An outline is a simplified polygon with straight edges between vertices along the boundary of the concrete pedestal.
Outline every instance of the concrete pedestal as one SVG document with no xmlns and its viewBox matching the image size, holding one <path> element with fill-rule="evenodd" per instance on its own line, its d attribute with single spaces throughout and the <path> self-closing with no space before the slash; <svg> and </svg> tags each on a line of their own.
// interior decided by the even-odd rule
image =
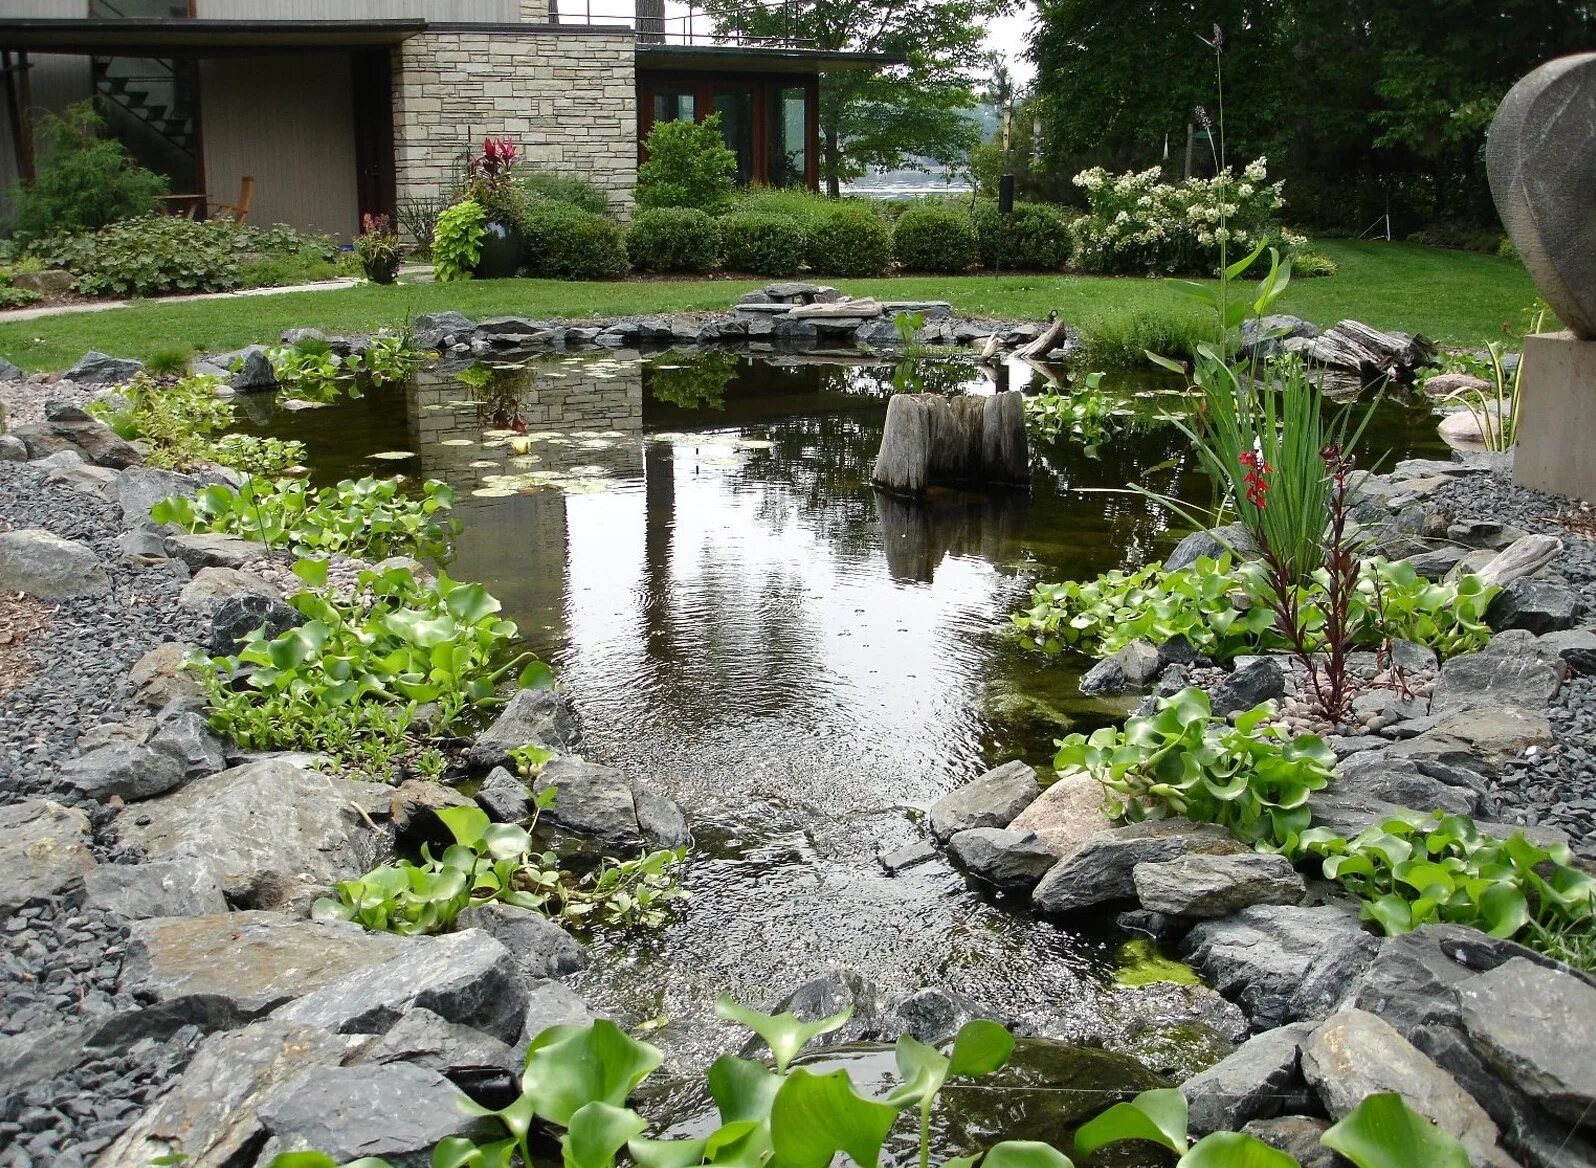
<svg viewBox="0 0 1596 1168">
<path fill-rule="evenodd" d="M 1514 480 L 1519 485 L 1596 502 L 1596 340 L 1581 340 L 1566 332 L 1525 337 L 1516 447 L 1514 454 Z"/>
</svg>

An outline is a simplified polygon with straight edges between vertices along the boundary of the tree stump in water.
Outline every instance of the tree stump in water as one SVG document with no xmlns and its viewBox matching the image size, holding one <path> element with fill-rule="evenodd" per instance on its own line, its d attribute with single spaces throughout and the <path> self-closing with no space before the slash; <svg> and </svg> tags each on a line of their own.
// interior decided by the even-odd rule
<svg viewBox="0 0 1596 1168">
<path fill-rule="evenodd" d="M 1025 485 L 1029 483 L 1028 446 L 1022 393 L 1004 392 L 985 397 L 946 397 L 930 394 L 896 394 L 889 400 L 883 436 L 872 476 L 875 485 L 897 494 L 919 496 L 934 482 L 979 482 Z"/>
</svg>

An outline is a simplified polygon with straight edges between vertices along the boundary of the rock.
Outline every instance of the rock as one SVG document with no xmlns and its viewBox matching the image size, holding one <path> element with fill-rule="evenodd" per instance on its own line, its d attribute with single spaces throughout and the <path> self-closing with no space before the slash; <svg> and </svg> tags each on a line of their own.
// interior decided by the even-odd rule
<svg viewBox="0 0 1596 1168">
<path fill-rule="evenodd" d="M 868 319 L 881 316 L 883 311 L 881 303 L 874 298 L 844 299 L 828 302 L 819 302 L 793 307 L 787 315 L 793 319 L 812 319 L 816 320 L 844 318 L 851 320 Z"/>
<path fill-rule="evenodd" d="M 1487 707 L 1514 706 L 1537 712 L 1548 706 L 1556 697 L 1561 686 L 1561 669 L 1534 657 L 1512 657 L 1476 652 L 1453 657 L 1443 664 L 1432 695 L 1431 712 L 1437 716 L 1459 711 L 1469 711 Z"/>
<path fill-rule="evenodd" d="M 1507 583 L 1493 599 L 1485 615 L 1486 622 L 1493 630 L 1524 629 L 1539 635 L 1574 628 L 1581 602 L 1578 594 L 1566 585 L 1530 577 L 1521 577 Z"/>
<path fill-rule="evenodd" d="M 1409 1106 L 1463 1143 L 1473 1165 L 1506 1165 L 1510 1163 L 1498 1147 L 1499 1129 L 1477 1102 L 1438 1066 L 1381 1018 L 1354 1007 L 1343 1007 L 1313 1030 L 1301 1048 L 1303 1076 L 1317 1091 L 1331 1117 L 1341 1120 L 1371 1094 L 1395 1090 Z"/>
<path fill-rule="evenodd" d="M 63 379 L 81 384 L 96 385 L 111 385 L 126 382 L 145 368 L 138 360 L 115 358 L 91 349 L 62 374 Z"/>
<path fill-rule="evenodd" d="M 134 466 L 143 460 L 140 449 L 117 435 L 107 424 L 96 419 L 75 403 L 53 400 L 45 403 L 45 428 L 54 439 L 69 449 L 80 452 L 87 461 L 101 467 L 121 469 Z"/>
<path fill-rule="evenodd" d="M 1444 752 L 1449 742 L 1464 743 L 1470 753 L 1485 757 L 1479 760 L 1498 770 L 1509 760 L 1522 755 L 1529 747 L 1549 747 L 1555 742 L 1551 724 L 1543 713 L 1506 706 L 1471 709 L 1438 717 L 1430 730 L 1394 748 L 1405 754 L 1422 755 L 1433 747 L 1439 752 Z"/>
<path fill-rule="evenodd" d="M 890 1007 L 899 1031 L 929 1045 L 939 1046 L 952 1040 L 965 1023 L 978 1018 L 992 1018 L 992 1012 L 962 993 L 928 986 L 907 996 Z"/>
<path fill-rule="evenodd" d="M 1570 1122 L 1596 1127 L 1596 1050 L 1580 1027 L 1596 1017 L 1596 987 L 1572 975 L 1548 969 L 1521 958 L 1516 958 L 1456 986 L 1462 1024 L 1471 1045 L 1490 1067 L 1549 1112 Z"/>
<path fill-rule="evenodd" d="M 1253 906 L 1228 919 L 1198 923 L 1180 946 L 1183 957 L 1203 971 L 1216 989 L 1241 1005 L 1256 1028 L 1272 1028 L 1288 1022 L 1323 1018 L 1342 1000 L 1379 945 L 1376 938 L 1363 930 L 1355 908 L 1341 905 L 1311 906 Z"/>
<path fill-rule="evenodd" d="M 16 287 L 32 291 L 47 297 L 57 297 L 66 295 L 73 291 L 73 287 L 76 277 L 69 271 L 58 269 L 46 269 L 41 271 L 23 272 L 14 272 L 11 277 L 11 284 Z M 15 375 L 20 376 L 20 371 Z"/>
<path fill-rule="evenodd" d="M 149 709 L 158 710 L 177 700 L 203 698 L 203 689 L 195 677 L 183 670 L 183 663 L 192 646 L 167 641 L 142 656 L 129 671 L 129 683 L 133 690 L 134 700 Z"/>
<path fill-rule="evenodd" d="M 555 787 L 554 804 L 543 813 L 543 819 L 582 835 L 593 836 L 604 848 L 629 851 L 641 848 L 674 848 L 687 844 L 692 839 L 679 807 L 671 801 L 641 787 L 616 770 L 573 757 L 561 757 L 544 766 L 533 783 L 538 794 Z"/>
<path fill-rule="evenodd" d="M 1285 351 L 1281 342 L 1290 338 L 1301 338 L 1310 340 L 1318 336 L 1320 330 L 1311 323 L 1294 316 L 1283 314 L 1272 314 L 1266 316 L 1248 319 L 1241 327 L 1243 346 L 1250 353 L 1259 358 L 1275 356 Z"/>
<path fill-rule="evenodd" d="M 523 689 L 517 691 L 489 728 L 477 738 L 470 751 L 471 766 L 480 769 L 513 765 L 508 751 L 529 744 L 538 744 L 564 750 L 575 750 L 581 746 L 581 733 L 569 709 L 555 691 L 547 689 Z"/>
<path fill-rule="evenodd" d="M 475 331 L 475 322 L 455 311 L 418 314 L 411 323 L 416 346 L 423 350 L 437 350 L 444 342 L 446 337 L 460 336 Z"/>
<path fill-rule="evenodd" d="M 1337 774 L 1326 790 L 1333 793 L 1349 788 L 1360 794 L 1424 812 L 1435 810 L 1471 815 L 1479 810 L 1480 792 L 1472 787 L 1453 785 L 1424 773 L 1419 761 L 1380 750 L 1360 752 L 1340 761 Z"/>
<path fill-rule="evenodd" d="M 1264 853 L 1240 853 L 1232 855 L 1189 854 L 1164 861 L 1138 863 L 1132 872 L 1136 895 L 1144 908 L 1167 915 L 1199 919 L 1214 919 L 1227 916 L 1251 905 L 1286 905 L 1299 903 L 1307 890 L 1303 879 L 1283 856 Z"/>
<path fill-rule="evenodd" d="M 1302 1023 L 1278 1027 L 1253 1036 L 1221 1061 L 1179 1085 L 1188 1102 L 1188 1129 L 1197 1136 L 1216 1131 L 1232 1131 L 1253 1120 L 1277 1117 L 1285 1108 L 1288 1092 L 1305 1088 L 1300 1066 L 1300 1049 L 1310 1030 Z"/>
<path fill-rule="evenodd" d="M 1042 916 L 1061 916 L 1109 902 L 1130 899 L 1135 895 L 1133 872 L 1138 863 L 1171 859 L 1191 853 L 1234 854 L 1248 850 L 1220 827 L 1178 819 L 1141 822 L 1104 831 L 1087 838 L 1075 852 L 1050 869 L 1033 891 L 1033 910 Z"/>
<path fill-rule="evenodd" d="M 1464 392 L 1483 393 L 1490 390 L 1490 385 L 1483 379 L 1473 375 L 1464 373 L 1442 373 L 1429 377 L 1423 382 L 1422 389 L 1428 396 L 1440 398 Z"/>
<path fill-rule="evenodd" d="M 17 1100 L 30 1089 L 53 1078 L 83 1061 L 87 1025 L 73 1022 L 32 1027 L 17 1034 L 0 1035 L 0 1099 Z"/>
<path fill-rule="evenodd" d="M 159 728 L 149 742 L 152 747 L 173 755 L 181 762 L 183 779 L 188 780 L 216 773 L 227 767 L 226 742 L 212 730 L 205 716 L 176 703 L 162 711 Z"/>
<path fill-rule="evenodd" d="M 1539 638 L 1539 646 L 1556 653 L 1575 676 L 1588 676 L 1596 672 L 1596 631 L 1586 628 L 1555 632 Z"/>
<path fill-rule="evenodd" d="M 24 441 L 13 434 L 0 434 L 0 461 L 11 462 L 24 462 L 28 460 L 29 456 L 28 446 Z"/>
<path fill-rule="evenodd" d="M 1058 857 L 1031 832 L 999 828 L 974 828 L 954 833 L 948 844 L 950 854 L 961 867 L 1003 892 L 1017 894 L 1029 894 L 1039 880 L 1057 863 Z"/>
<path fill-rule="evenodd" d="M 381 1040 L 364 1051 L 358 1060 L 362 1063 L 404 1062 L 443 1072 L 454 1066 L 494 1066 L 513 1067 L 512 1050 L 508 1044 L 469 1027 L 449 1022 L 424 1008 L 415 1008 L 405 1014 Z"/>
<path fill-rule="evenodd" d="M 1485 584 L 1504 586 L 1514 580 L 1534 574 L 1550 563 L 1561 550 L 1563 545 L 1561 540 L 1551 536 L 1532 534 L 1522 536 L 1479 569 L 1476 573 Z"/>
<path fill-rule="evenodd" d="M 1301 1168 L 1343 1168 L 1347 1162 L 1319 1142 L 1331 1125 L 1325 1119 L 1302 1115 L 1291 1115 L 1274 1118 L 1254 1120 L 1241 1127 L 1240 1131 L 1292 1156 Z"/>
<path fill-rule="evenodd" d="M 473 805 L 473 800 L 452 788 L 436 782 L 412 779 L 402 783 L 393 791 L 389 804 L 390 818 L 398 839 L 412 845 L 429 844 L 436 849 L 446 847 L 454 842 L 453 834 L 436 814 L 440 809 Z"/>
<path fill-rule="evenodd" d="M 895 849 L 879 851 L 876 858 L 886 873 L 890 876 L 918 865 L 937 859 L 940 854 L 934 845 L 925 840 L 917 840 L 911 843 Z"/>
<path fill-rule="evenodd" d="M 841 1028 L 817 1038 L 809 1049 L 813 1049 L 864 1041 L 892 1041 L 897 1037 L 896 1022 L 888 1017 L 876 986 L 851 968 L 837 968 L 802 983 L 767 1005 L 766 1013 L 791 1012 L 802 1021 L 811 1022 L 832 1016 L 851 1006 L 854 1012 Z M 750 1057 L 765 1049 L 764 1041 L 754 1038 L 743 1047 L 743 1057 Z"/>
<path fill-rule="evenodd" d="M 96 466 L 79 461 L 73 465 L 51 470 L 45 475 L 44 482 L 49 485 L 63 487 L 108 502 L 113 498 L 117 472 L 107 467 Z"/>
<path fill-rule="evenodd" d="M 520 779 L 503 767 L 495 767 L 481 783 L 475 795 L 476 803 L 496 822 L 523 824 L 530 818 L 531 804 L 527 789 Z"/>
<path fill-rule="evenodd" d="M 183 1075 L 122 1133 L 96 1162 L 96 1168 L 146 1168 L 164 1156 L 181 1152 L 185 1168 L 222 1168 L 255 1163 L 255 1154 L 264 1137 L 258 1114 L 261 1104 L 278 1089 L 313 1066 L 338 1065 L 350 1050 L 350 1039 L 306 1027 L 267 1021 L 204 1039 Z"/>
<path fill-rule="evenodd" d="M 1234 522 L 1214 529 L 1194 532 L 1184 538 L 1166 559 L 1163 566 L 1166 571 L 1174 571 L 1192 566 L 1198 559 L 1203 557 L 1215 559 L 1229 553 L 1233 559 L 1246 559 L 1256 554 L 1256 545 L 1244 525 Z"/>
<path fill-rule="evenodd" d="M 586 967 L 589 961 L 586 951 L 572 936 L 554 922 L 534 911 L 496 902 L 469 907 L 458 915 L 457 924 L 458 929 L 479 929 L 500 942 L 514 957 L 526 983 L 563 977 Z"/>
<path fill-rule="evenodd" d="M 263 628 L 266 639 L 270 641 L 290 629 L 303 625 L 306 619 L 298 610 L 267 595 L 244 593 L 222 601 L 212 614 L 210 647 L 213 654 L 220 656 L 236 656 L 254 630 Z"/>
<path fill-rule="evenodd" d="M 1088 696 L 1115 695 L 1144 687 L 1155 678 L 1165 663 L 1158 648 L 1144 641 L 1135 641 L 1126 645 L 1109 657 L 1099 661 L 1084 675 L 1079 684 L 1080 692 Z"/>
<path fill-rule="evenodd" d="M 198 534 L 179 533 L 166 536 L 162 544 L 168 556 L 183 561 L 192 572 L 211 566 L 239 569 L 248 563 L 260 559 L 265 552 L 261 544 L 238 536 L 212 533 Z"/>
<path fill-rule="evenodd" d="M 70 759 L 60 768 L 59 779 L 86 799 L 105 801 L 114 797 L 130 802 L 154 797 L 178 787 L 185 779 L 185 763 L 175 751 L 127 742 L 112 742 Z"/>
<path fill-rule="evenodd" d="M 218 358 L 217 363 L 229 371 L 228 387 L 239 393 L 265 392 L 275 389 L 278 383 L 274 367 L 262 346 L 253 345 Z"/>
<path fill-rule="evenodd" d="M 1110 829 L 1115 825 L 1104 810 L 1104 792 L 1100 784 L 1088 774 L 1066 774 L 1060 776 L 1009 823 L 1009 829 L 1034 833 L 1042 844 L 1061 860 L 1073 855 L 1083 842 L 1098 832 Z"/>
<path fill-rule="evenodd" d="M 1236 669 L 1223 680 L 1213 692 L 1211 706 L 1213 714 L 1221 717 L 1244 712 L 1263 702 L 1283 700 L 1285 693 L 1285 675 L 1279 664 L 1271 658 L 1260 658 Z"/>
<path fill-rule="evenodd" d="M 340 1033 L 385 1034 L 407 1011 L 420 1006 L 449 1021 L 472 1027 L 508 1043 L 516 1040 L 522 1029 L 529 999 L 515 958 L 501 943 L 479 929 L 408 940 L 404 951 L 384 964 L 355 971 L 278 1009 L 275 1015 L 279 1020 L 301 1023 Z"/>
<path fill-rule="evenodd" d="M 0 921 L 5 920 L 31 900 L 50 897 L 74 885 L 97 864 L 90 848 L 92 836 L 89 819 L 83 812 L 48 800 L 34 799 L 0 807 L 0 869 L 10 874 L 0 885 Z"/>
<path fill-rule="evenodd" d="M 59 601 L 85 596 L 102 596 L 110 591 L 110 580 L 104 564 L 92 550 L 82 543 L 61 538 L 46 530 L 37 528 L 22 528 L 0 532 L 0 592 L 23 592 L 46 601 Z"/>
<path fill-rule="evenodd" d="M 561 981 L 546 981 L 530 986 L 527 995 L 527 1005 L 520 1035 L 512 1049 L 512 1067 L 524 1067 L 526 1049 L 530 1042 L 550 1027 L 565 1025 L 586 1025 L 596 1018 L 584 1000 Z"/>
<path fill-rule="evenodd" d="M 345 922 L 296 919 L 274 912 L 246 911 L 135 920 L 131 925 L 118 989 L 146 1004 L 142 1010 L 112 1018 L 93 1041 L 98 1044 L 145 1035 L 165 1036 L 183 1025 L 196 1024 L 207 1030 L 235 1028 L 358 970 L 373 968 L 414 947 L 414 941 Z"/>
<path fill-rule="evenodd" d="M 435 1070 L 403 1063 L 343 1067 L 316 1066 L 271 1094 L 259 1110 L 260 1123 L 271 1135 L 262 1155 L 310 1149 L 323 1152 L 339 1164 L 367 1156 L 381 1157 L 394 1168 L 430 1168 L 434 1144 L 453 1135 L 487 1141 L 503 1131 L 495 1121 L 464 1115 L 459 1108 L 462 1092 Z"/>
<path fill-rule="evenodd" d="M 303 902 L 339 881 L 359 875 L 370 867 L 362 822 L 349 807 L 363 785 L 300 768 L 280 759 L 241 765 L 191 782 L 171 794 L 123 811 L 116 821 L 122 842 L 143 848 L 149 858 L 189 856 L 210 862 L 230 902 L 253 909 Z"/>
<path fill-rule="evenodd" d="M 1021 761 L 1015 760 L 988 771 L 940 798 L 931 806 L 929 816 L 932 833 L 938 841 L 946 843 L 956 832 L 983 827 L 1004 828 L 1040 795 L 1041 789 L 1034 770 Z"/>
<path fill-rule="evenodd" d="M 214 567 L 206 567 L 199 570 L 179 594 L 178 603 L 180 607 L 210 616 L 223 602 L 244 596 L 259 596 L 275 601 L 281 601 L 281 593 L 276 587 L 255 573 L 237 569 Z"/>
<path fill-rule="evenodd" d="M 159 917 L 179 917 L 226 913 L 228 909 L 220 884 L 212 870 L 202 861 L 185 857 L 137 864 L 107 864 L 96 867 L 85 874 L 88 907 L 114 912 L 131 920 Z"/>
</svg>

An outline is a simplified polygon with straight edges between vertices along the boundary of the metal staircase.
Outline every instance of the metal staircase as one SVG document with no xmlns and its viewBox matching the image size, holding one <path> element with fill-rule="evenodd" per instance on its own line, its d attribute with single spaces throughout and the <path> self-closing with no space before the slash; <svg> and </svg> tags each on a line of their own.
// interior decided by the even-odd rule
<svg viewBox="0 0 1596 1168">
<path fill-rule="evenodd" d="M 126 118 L 142 124 L 177 152 L 185 156 L 193 156 L 197 145 L 197 124 L 192 102 L 192 87 L 173 61 L 159 58 L 97 57 L 92 60 L 94 87 L 109 117 L 113 108 L 122 111 Z"/>
</svg>

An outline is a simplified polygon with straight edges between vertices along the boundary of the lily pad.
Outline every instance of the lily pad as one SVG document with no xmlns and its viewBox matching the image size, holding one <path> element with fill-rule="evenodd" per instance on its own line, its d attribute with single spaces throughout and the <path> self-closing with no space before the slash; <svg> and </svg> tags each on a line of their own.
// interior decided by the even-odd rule
<svg viewBox="0 0 1596 1168">
<path fill-rule="evenodd" d="M 415 452 L 407 451 L 396 451 L 379 452 L 371 455 L 372 459 L 397 461 L 416 457 Z"/>
</svg>

